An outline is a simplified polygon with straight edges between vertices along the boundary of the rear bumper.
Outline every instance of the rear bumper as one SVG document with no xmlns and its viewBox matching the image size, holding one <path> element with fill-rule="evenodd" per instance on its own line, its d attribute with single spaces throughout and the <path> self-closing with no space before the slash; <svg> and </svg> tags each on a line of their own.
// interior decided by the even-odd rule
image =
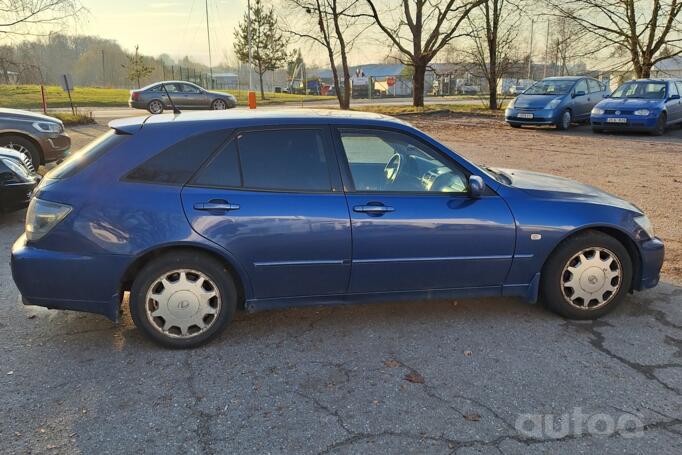
<svg viewBox="0 0 682 455">
<path fill-rule="evenodd" d="M 100 314 L 117 321 L 120 301 L 120 279 L 133 258 L 122 255 L 96 255 L 92 256 L 40 249 L 28 244 L 24 234 L 13 245 L 11 256 L 11 268 L 14 281 L 21 294 L 25 304 L 43 306 L 48 308 L 73 310 Z"/>
<path fill-rule="evenodd" d="M 633 283 L 633 288 L 638 291 L 654 287 L 659 283 L 660 277 L 660 271 L 664 261 L 664 245 L 662 241 L 656 238 L 640 243 L 641 265 L 641 269 L 640 278 L 638 282 Z"/>
</svg>

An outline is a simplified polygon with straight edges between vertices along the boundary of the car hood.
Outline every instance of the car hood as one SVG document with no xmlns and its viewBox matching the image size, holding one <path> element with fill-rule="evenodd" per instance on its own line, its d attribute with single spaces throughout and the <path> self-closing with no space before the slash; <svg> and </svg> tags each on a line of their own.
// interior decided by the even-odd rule
<svg viewBox="0 0 682 455">
<path fill-rule="evenodd" d="M 511 186 L 519 189 L 536 197 L 546 199 L 568 200 L 614 206 L 642 214 L 640 209 L 631 203 L 601 190 L 595 187 L 565 178 L 547 174 L 515 169 L 493 169 L 511 179 Z"/>
<path fill-rule="evenodd" d="M 562 98 L 564 95 L 526 95 L 520 94 L 516 99 L 514 106 L 516 108 L 538 108 L 542 109 L 551 101 L 556 98 Z"/>
<path fill-rule="evenodd" d="M 0 119 L 5 118 L 14 120 L 39 121 L 47 121 L 60 124 L 62 123 L 59 119 L 38 113 L 23 110 L 3 108 L 0 108 Z"/>
<path fill-rule="evenodd" d="M 218 97 L 224 97 L 233 98 L 234 96 L 230 94 L 222 92 L 211 91 L 207 91 L 207 94 Z"/>
<path fill-rule="evenodd" d="M 602 109 L 621 109 L 634 110 L 642 108 L 650 109 L 659 106 L 664 100 L 651 100 L 631 98 L 608 98 L 599 102 L 596 106 Z"/>
</svg>

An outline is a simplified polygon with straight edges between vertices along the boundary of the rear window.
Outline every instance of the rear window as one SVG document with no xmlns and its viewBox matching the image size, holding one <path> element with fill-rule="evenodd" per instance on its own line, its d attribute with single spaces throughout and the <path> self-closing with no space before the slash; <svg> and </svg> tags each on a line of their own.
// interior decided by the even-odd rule
<svg viewBox="0 0 682 455">
<path fill-rule="evenodd" d="M 221 146 L 229 137 L 231 130 L 220 130 L 193 136 L 183 140 L 165 149 L 130 172 L 125 178 L 127 180 L 150 183 L 181 185 L 185 184 L 196 171 L 211 154 Z"/>
<path fill-rule="evenodd" d="M 45 178 L 58 179 L 64 179 L 72 176 L 92 163 L 116 146 L 127 140 L 130 136 L 122 134 L 117 134 L 114 130 L 110 130 L 87 145 L 76 152 L 71 154 L 57 166 L 46 174 Z"/>
</svg>

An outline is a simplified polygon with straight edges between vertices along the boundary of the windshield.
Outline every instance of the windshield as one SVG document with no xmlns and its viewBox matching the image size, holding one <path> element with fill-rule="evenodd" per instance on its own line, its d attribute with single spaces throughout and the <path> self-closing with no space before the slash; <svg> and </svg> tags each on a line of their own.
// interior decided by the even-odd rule
<svg viewBox="0 0 682 455">
<path fill-rule="evenodd" d="M 544 80 L 536 83 L 523 92 L 524 95 L 563 95 L 568 93 L 574 84 L 575 80 Z"/>
<path fill-rule="evenodd" d="M 611 96 L 613 98 L 629 98 L 652 99 L 664 99 L 666 96 L 666 83 L 664 82 L 638 81 L 636 82 L 632 81 L 624 84 L 618 87 Z"/>
</svg>

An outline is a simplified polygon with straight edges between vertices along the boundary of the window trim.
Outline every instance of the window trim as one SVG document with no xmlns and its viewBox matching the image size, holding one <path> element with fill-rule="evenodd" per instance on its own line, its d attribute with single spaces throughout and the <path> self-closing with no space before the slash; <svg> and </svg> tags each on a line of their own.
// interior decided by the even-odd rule
<svg viewBox="0 0 682 455">
<path fill-rule="evenodd" d="M 459 197 L 469 197 L 468 180 L 473 173 L 462 166 L 454 159 L 435 146 L 407 131 L 396 128 L 368 125 L 351 125 L 340 124 L 333 126 L 334 145 L 338 156 L 339 164 L 344 186 L 344 192 L 355 195 L 363 195 L 374 196 L 378 195 L 391 196 L 429 196 L 434 197 L 438 196 Z M 422 144 L 430 150 L 435 152 L 438 158 L 452 165 L 463 173 L 466 179 L 467 187 L 467 191 L 461 192 L 441 192 L 419 191 L 378 191 L 356 190 L 349 162 L 344 149 L 341 137 L 341 130 L 370 131 L 379 131 L 405 135 L 416 142 Z M 486 188 L 492 189 L 486 184 Z"/>
<path fill-rule="evenodd" d="M 253 192 L 301 194 L 338 194 L 343 192 L 336 155 L 334 151 L 333 139 L 329 130 L 329 126 L 325 124 L 318 124 L 302 125 L 282 125 L 257 127 L 252 126 L 234 129 L 230 138 L 215 151 L 197 170 L 184 186 L 188 187 Z M 244 186 L 244 177 L 238 139 L 241 134 L 253 132 L 280 131 L 288 132 L 294 130 L 311 130 L 320 131 L 323 139 L 323 145 L 330 185 L 330 189 L 322 190 L 288 189 L 275 189 Z M 236 141 L 237 155 L 237 160 L 239 164 L 240 181 L 241 185 L 237 187 L 225 185 L 211 185 L 199 184 L 195 182 L 196 177 L 203 171 L 205 167 L 211 164 L 214 160 L 232 141 Z"/>
</svg>

